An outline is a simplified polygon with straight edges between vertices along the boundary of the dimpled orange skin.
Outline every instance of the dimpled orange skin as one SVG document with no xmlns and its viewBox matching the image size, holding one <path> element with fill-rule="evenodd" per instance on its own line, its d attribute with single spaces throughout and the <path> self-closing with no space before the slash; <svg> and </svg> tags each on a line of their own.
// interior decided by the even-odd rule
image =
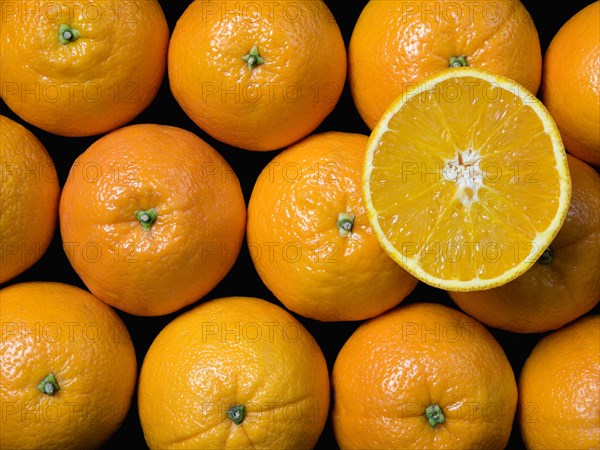
<svg viewBox="0 0 600 450">
<path fill-rule="evenodd" d="M 77 158 L 71 169 L 60 200 L 59 217 L 64 250 L 72 266 L 92 293 L 113 306 L 134 315 L 151 316 L 171 313 L 198 300 L 216 286 L 235 263 L 242 244 L 245 226 L 246 210 L 239 180 L 225 159 L 212 147 L 193 133 L 176 127 L 150 124 L 141 124 L 121 128 L 99 139 Z M 135 212 L 156 209 L 157 217 L 149 230 L 145 230 Z"/>
<path fill-rule="evenodd" d="M 295 318 L 281 307 L 260 299 L 244 297 L 229 297 L 208 301 L 179 316 L 162 330 L 151 345 L 142 365 L 138 391 L 138 406 L 145 439 L 151 449 L 179 448 L 184 449 L 224 448 L 309 449 L 314 447 L 325 425 L 329 406 L 329 379 L 326 361 L 315 339 Z M 234 405 L 245 405 L 245 417 L 239 425 L 227 417 L 227 411 Z"/>
<path fill-rule="evenodd" d="M 543 264 L 539 261 L 526 272 L 505 285 L 487 290 L 468 292 L 449 292 L 450 297 L 465 312 L 487 325 L 518 333 L 538 333 L 556 329 L 590 311 L 600 300 L 600 176 L 592 167 L 572 156 L 567 155 L 572 185 L 572 193 L 568 214 L 559 232 L 551 243 L 552 259 L 549 264 Z"/>
<path fill-rule="evenodd" d="M 49 246 L 57 224 L 59 195 L 60 189 L 55 166 L 45 147 L 33 133 L 20 124 L 5 116 L 0 116 L 0 168 L 2 194 L 0 200 L 0 283 L 4 283 L 27 270 L 41 258 Z"/>
<path fill-rule="evenodd" d="M 592 315 L 583 317 L 556 331 L 542 338 L 535 347 L 523 366 L 519 381 L 519 423 L 524 443 L 528 449 L 600 449 L 600 316 Z"/>
<path fill-rule="evenodd" d="M 334 108 L 344 87 L 346 72 L 346 50 L 342 35 L 333 15 L 322 0 L 303 2 L 285 0 L 277 2 L 261 1 L 235 1 L 209 2 L 197 0 L 192 2 L 177 22 L 169 45 L 168 74 L 172 93 L 183 109 L 196 124 L 213 137 L 225 143 L 247 150 L 266 151 L 284 147 L 311 133 Z M 249 53 L 254 45 L 265 62 L 250 69 L 242 58 Z"/>
<path fill-rule="evenodd" d="M 157 0 L 131 1 L 74 1 L 3 2 L 0 68 L 1 95 L 7 106 L 24 120 L 46 131 L 63 136 L 88 136 L 103 133 L 124 125 L 144 110 L 155 97 L 165 74 L 169 31 L 164 14 Z M 59 37 L 61 24 L 79 31 L 80 37 L 72 42 L 60 43 Z"/>
<path fill-rule="evenodd" d="M 0 398 L 2 409 L 2 425 L 0 429 L 0 448 L 29 449 L 38 448 L 64 450 L 98 448 L 118 429 L 128 413 L 134 392 L 137 374 L 136 354 L 127 329 L 116 313 L 107 305 L 83 289 L 61 283 L 46 282 L 16 283 L 0 291 L 0 318 L 2 323 L 1 356 Z M 51 397 L 36 388 L 49 373 L 53 373 L 60 389 Z"/>
<path fill-rule="evenodd" d="M 570 18 L 559 30 L 552 40 L 544 56 L 542 79 L 541 98 L 555 120 L 559 129 L 567 151 L 579 158 L 595 166 L 600 166 L 600 2 L 596 1 L 587 6 Z"/>
<path fill-rule="evenodd" d="M 263 170 L 255 183 L 248 206 L 247 239 L 253 263 L 263 282 L 287 308 L 304 316 L 323 321 L 362 320 L 372 317 L 400 303 L 416 286 L 417 280 L 387 256 L 373 235 L 362 200 L 360 186 L 362 163 L 368 137 L 361 134 L 338 132 L 327 132 L 310 136 L 280 152 Z M 341 237 L 337 223 L 340 212 L 354 215 L 351 234 Z"/>
<path fill-rule="evenodd" d="M 348 49 L 348 74 L 351 92 L 358 111 L 369 128 L 373 129 L 380 117 L 392 101 L 427 77 L 448 68 L 450 58 L 464 56 L 468 65 L 473 66 L 514 79 L 535 94 L 540 86 L 542 56 L 538 33 L 531 16 L 519 0 L 470 2 L 466 1 L 390 1 L 372 0 L 366 4 L 354 27 Z"/>
<path fill-rule="evenodd" d="M 511 366 L 499 344 L 482 325 L 459 311 L 434 303 L 415 303 L 408 305 L 401 305 L 360 325 L 343 346 L 334 364 L 332 379 L 334 401 L 332 419 L 336 439 L 341 449 L 373 449 L 392 448 L 455 449 L 477 448 L 486 449 L 504 449 L 509 439 L 517 402 L 517 387 Z M 444 422 L 430 426 L 425 417 L 425 409 L 432 404 L 439 405 L 445 418 Z"/>
</svg>

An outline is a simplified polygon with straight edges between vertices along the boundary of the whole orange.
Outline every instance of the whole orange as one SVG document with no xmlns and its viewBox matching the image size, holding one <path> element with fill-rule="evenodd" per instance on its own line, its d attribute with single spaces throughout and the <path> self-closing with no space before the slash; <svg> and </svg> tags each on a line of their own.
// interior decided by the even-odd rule
<svg viewBox="0 0 600 450">
<path fill-rule="evenodd" d="M 0 429 L 0 447 L 9 449 L 91 449 L 100 447 L 122 424 L 130 408 L 137 376 L 136 354 L 127 329 L 117 314 L 107 305 L 86 291 L 71 285 L 49 282 L 14 283 L 0 291 L 0 319 L 2 323 L 0 346 L 1 363 L 0 400 L 2 411 L 2 425 Z"/>
<path fill-rule="evenodd" d="M 24 272 L 39 260 L 47 250 L 56 229 L 60 188 L 56 170 L 53 162 L 45 147 L 33 133 L 20 124 L 0 114 L 0 173 L 2 194 L 0 198 L 0 284 L 5 282 Z"/>
<path fill-rule="evenodd" d="M 450 296 L 462 310 L 487 325 L 517 333 L 538 333 L 556 329 L 590 311 L 600 300 L 600 176 L 591 166 L 567 154 L 572 186 L 571 200 L 567 216 L 557 235 L 540 259 L 527 271 L 509 283 L 488 290 L 465 292 L 449 292 Z"/>
<path fill-rule="evenodd" d="M 477 2 L 444 0 L 415 2 L 408 0 L 389 1 L 371 0 L 366 4 L 353 29 L 348 50 L 348 71 L 351 93 L 358 111 L 369 128 L 373 129 L 380 117 L 393 100 L 414 88 L 416 84 L 425 78 L 450 67 L 473 66 L 514 79 L 536 95 L 540 83 L 542 56 L 538 33 L 532 18 L 519 0 L 496 1 L 486 0 Z"/>
<path fill-rule="evenodd" d="M 64 250 L 72 266 L 92 293 L 113 306 L 135 315 L 151 316 L 171 313 L 198 300 L 216 286 L 229 271 L 236 260 L 242 244 L 245 226 L 246 209 L 239 180 L 226 160 L 211 146 L 191 132 L 172 126 L 149 124 L 138 124 L 118 129 L 100 138 L 78 157 L 72 166 L 60 200 L 59 217 Z"/>
<path fill-rule="evenodd" d="M 361 170 L 368 137 L 361 134 L 338 132 L 327 132 L 312 135 L 280 152 L 262 171 L 255 183 L 248 205 L 247 240 L 253 263 L 262 281 L 287 308 L 301 315 L 323 321 L 363 320 L 377 315 L 401 302 L 416 286 L 417 280 L 392 260 L 381 247 L 375 238 L 367 217 L 361 194 Z"/>
<path fill-rule="evenodd" d="M 600 316 L 592 315 L 583 317 L 554 332 L 547 335 L 540 340 L 526 360 L 519 378 L 519 409 L 518 414 L 521 433 L 527 449 L 596 449 L 600 447 Z"/>
<path fill-rule="evenodd" d="M 596 1 L 587 6 L 574 15 L 563 25 L 552 39 L 544 56 L 542 76 L 541 98 L 556 121 L 567 151 L 579 158 L 596 166 L 600 165 L 600 2 Z"/>
<path fill-rule="evenodd" d="M 335 361 L 332 376 L 334 400 L 332 422 L 336 439 L 341 449 L 398 449 L 402 448 L 443 449 L 471 448 L 504 449 L 509 439 L 517 403 L 517 387 L 511 366 L 499 344 L 481 324 L 457 310 L 434 303 L 414 303 L 397 307 L 360 325 L 345 343 Z"/>
<path fill-rule="evenodd" d="M 249 150 L 266 151 L 284 147 L 304 137 L 314 130 L 335 107 L 343 89 L 346 73 L 346 49 L 338 24 L 323 0 L 305 1 L 284 0 L 276 2 L 264 1 L 232 1 L 210 2 L 197 0 L 191 3 L 177 22 L 169 45 L 168 62 L 168 74 L 172 93 L 187 115 L 201 128 L 214 138 L 230 145 Z"/>
<path fill-rule="evenodd" d="M 2 25 L 0 33 L 0 94 L 10 109 L 27 122 L 51 133 L 67 136 L 88 136 L 106 132 L 128 123 L 149 105 L 157 93 L 165 74 L 169 29 L 159 2 L 155 0 L 109 1 L 61 1 L 40 1 L 2 2 Z"/>
<path fill-rule="evenodd" d="M 148 446 L 153 449 L 257 448 L 277 450 L 314 447 L 325 425 L 329 406 L 329 381 L 326 361 L 316 341 L 303 325 L 281 307 L 260 299 L 244 297 L 227 297 L 206 302 L 179 316 L 161 331 L 148 350 L 141 369 L 138 392 L 138 404 L 141 423 Z"/>
</svg>

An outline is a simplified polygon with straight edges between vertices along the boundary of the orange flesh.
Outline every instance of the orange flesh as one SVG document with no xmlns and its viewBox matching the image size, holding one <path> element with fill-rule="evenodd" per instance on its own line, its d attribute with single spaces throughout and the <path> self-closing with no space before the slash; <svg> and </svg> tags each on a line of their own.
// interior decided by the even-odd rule
<svg viewBox="0 0 600 450">
<path fill-rule="evenodd" d="M 523 90 L 520 96 L 489 81 L 466 76 L 447 79 L 409 98 L 390 120 L 373 155 L 370 182 L 373 203 L 381 230 L 392 246 L 400 252 L 401 264 L 416 265 L 434 277 L 461 281 L 494 279 L 522 262 L 533 263 L 544 249 L 539 243 L 560 209 L 561 186 L 550 130 L 534 108 L 536 103 L 532 95 Z"/>
</svg>

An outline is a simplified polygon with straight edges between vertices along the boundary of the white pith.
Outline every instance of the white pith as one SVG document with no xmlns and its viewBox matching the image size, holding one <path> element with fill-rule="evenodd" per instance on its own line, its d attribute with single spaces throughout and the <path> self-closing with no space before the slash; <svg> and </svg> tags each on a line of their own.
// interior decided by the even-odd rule
<svg viewBox="0 0 600 450">
<path fill-rule="evenodd" d="M 443 170 L 443 176 L 445 180 L 457 183 L 457 189 L 456 196 L 463 205 L 467 207 L 479 200 L 478 193 L 483 184 L 483 172 L 480 167 L 480 154 L 475 150 L 470 148 L 463 151 L 458 151 L 456 158 L 447 161 Z"/>
</svg>

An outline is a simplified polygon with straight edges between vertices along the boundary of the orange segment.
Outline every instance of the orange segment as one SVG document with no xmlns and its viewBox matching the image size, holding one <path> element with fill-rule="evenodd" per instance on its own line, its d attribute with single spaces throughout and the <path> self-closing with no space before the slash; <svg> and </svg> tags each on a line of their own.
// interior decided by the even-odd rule
<svg viewBox="0 0 600 450">
<path fill-rule="evenodd" d="M 395 261 L 427 284 L 457 291 L 478 290 L 504 284 L 524 272 L 535 262 L 557 233 L 565 218 L 570 199 L 571 187 L 565 152 L 554 122 L 544 106 L 524 87 L 509 79 L 474 68 L 464 68 L 447 70 L 426 80 L 395 101 L 386 112 L 370 136 L 363 173 L 363 187 L 368 213 L 378 240 Z"/>
</svg>

